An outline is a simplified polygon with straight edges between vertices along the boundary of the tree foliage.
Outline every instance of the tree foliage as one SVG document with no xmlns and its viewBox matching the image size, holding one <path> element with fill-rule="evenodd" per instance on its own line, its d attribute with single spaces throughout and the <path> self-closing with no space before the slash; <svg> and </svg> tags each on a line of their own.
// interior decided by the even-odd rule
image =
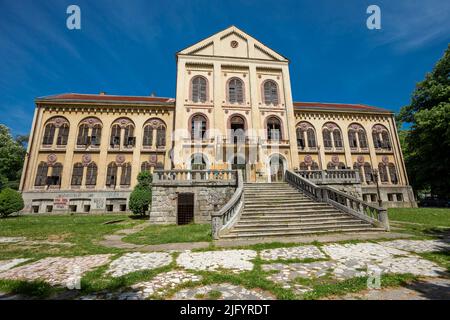
<svg viewBox="0 0 450 320">
<path fill-rule="evenodd" d="M 3 218 L 4 217 L 21 210 L 24 208 L 24 202 L 21 194 L 18 192 L 10 188 L 4 188 L 0 193 L 0 214 Z"/>
<path fill-rule="evenodd" d="M 416 191 L 427 189 L 433 194 L 443 197 L 450 197 L 450 171 L 448 167 L 450 160 L 450 44 L 444 55 L 436 64 L 431 73 L 428 73 L 423 81 L 418 83 L 412 97 L 410 105 L 403 107 L 400 112 L 397 120 L 411 124 L 410 129 L 401 133 L 403 142 L 403 150 L 407 169 L 411 184 Z"/>
<path fill-rule="evenodd" d="M 151 173 L 147 171 L 143 171 L 137 176 L 138 183 L 135 187 L 130 196 L 129 205 L 130 210 L 135 214 L 144 215 L 147 210 L 151 207 L 152 197 L 152 177 Z"/>
<path fill-rule="evenodd" d="M 26 136 L 18 136 L 15 140 L 12 136 L 8 127 L 4 125 L 0 124 L 0 189 L 6 187 L 12 187 L 17 189 L 19 183 L 26 151 L 25 147 L 27 138 Z"/>
</svg>

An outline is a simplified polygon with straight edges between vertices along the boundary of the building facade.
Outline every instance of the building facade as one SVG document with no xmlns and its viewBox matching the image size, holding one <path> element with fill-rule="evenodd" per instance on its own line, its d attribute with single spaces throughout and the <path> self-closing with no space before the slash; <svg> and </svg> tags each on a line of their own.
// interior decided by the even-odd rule
<svg viewBox="0 0 450 320">
<path fill-rule="evenodd" d="M 384 205 L 389 206 L 415 206 L 413 194 L 408 182 L 393 113 L 387 110 L 359 104 L 345 104 L 294 102 L 292 98 L 288 59 L 271 49 L 236 27 L 232 26 L 177 53 L 177 81 L 175 99 L 145 96 L 119 96 L 103 94 L 60 94 L 36 99 L 36 108 L 20 187 L 26 204 L 24 212 L 107 212 L 128 211 L 128 197 L 136 182 L 138 173 L 143 170 L 221 170 L 242 169 L 246 182 L 282 182 L 285 169 L 301 171 L 356 169 L 360 177 L 359 196 L 369 202 L 377 201 L 377 183 Z"/>
</svg>

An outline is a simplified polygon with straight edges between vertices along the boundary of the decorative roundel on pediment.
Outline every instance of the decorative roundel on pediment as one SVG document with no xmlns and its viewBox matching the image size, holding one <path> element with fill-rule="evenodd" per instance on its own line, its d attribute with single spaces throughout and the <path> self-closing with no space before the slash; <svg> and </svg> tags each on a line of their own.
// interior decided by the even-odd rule
<svg viewBox="0 0 450 320">
<path fill-rule="evenodd" d="M 150 157 L 150 163 L 152 164 L 156 164 L 157 160 L 157 155 L 155 154 L 151 154 Z"/>
<path fill-rule="evenodd" d="M 120 125 L 122 128 L 128 126 L 130 124 L 132 124 L 131 120 L 130 120 L 126 118 L 122 118 L 122 119 L 117 120 L 115 123 Z"/>
<path fill-rule="evenodd" d="M 238 41 L 234 40 L 230 42 L 230 46 L 233 48 L 237 48 L 239 45 Z"/>
<path fill-rule="evenodd" d="M 361 127 L 360 126 L 356 124 L 352 124 L 350 127 L 351 129 L 356 130 L 360 129 Z"/>
<path fill-rule="evenodd" d="M 310 123 L 306 122 L 301 122 L 299 125 L 299 126 L 301 129 L 306 131 L 308 128 L 312 128 L 312 125 Z"/>
<path fill-rule="evenodd" d="M 47 157 L 47 164 L 50 166 L 56 163 L 57 159 L 57 158 L 56 154 L 52 154 L 54 153 L 50 154 Z"/>
<path fill-rule="evenodd" d="M 376 133 L 380 133 L 385 130 L 385 127 L 381 125 L 376 125 L 373 127 L 373 131 L 378 132 Z"/>
<path fill-rule="evenodd" d="M 331 159 L 332 163 L 334 164 L 338 164 L 339 162 L 339 156 L 335 155 L 333 155 Z"/>
<path fill-rule="evenodd" d="M 336 124 L 332 123 L 327 123 L 325 126 L 330 130 L 331 130 L 337 127 Z"/>
<path fill-rule="evenodd" d="M 385 156 L 382 157 L 382 161 L 384 164 L 388 164 L 389 162 L 389 157 L 385 155 Z"/>
<path fill-rule="evenodd" d="M 82 157 L 82 161 L 83 165 L 87 166 L 92 160 L 92 158 L 90 154 L 84 154 Z"/>
<path fill-rule="evenodd" d="M 100 125 L 102 124 L 100 120 L 94 117 L 89 117 L 91 118 L 87 118 L 83 120 L 81 124 L 84 124 L 91 128 L 95 125 L 100 124 Z"/>
<path fill-rule="evenodd" d="M 125 161 L 125 156 L 121 154 L 120 154 L 116 156 L 116 163 L 119 164 L 123 164 Z"/>
<path fill-rule="evenodd" d="M 364 163 L 364 159 L 365 161 L 364 156 L 358 156 L 357 158 L 357 162 L 360 163 Z"/>
<path fill-rule="evenodd" d="M 53 124 L 54 122 L 55 127 L 60 127 L 64 124 L 68 124 L 68 122 L 65 118 L 61 117 L 57 117 L 53 119 Z"/>
<path fill-rule="evenodd" d="M 307 164 L 311 164 L 312 162 L 312 157 L 310 155 L 306 155 L 304 158 L 304 162 Z"/>
<path fill-rule="evenodd" d="M 147 120 L 147 125 L 149 125 L 154 129 L 156 129 L 165 125 L 163 123 L 161 120 L 157 119 L 152 119 L 148 121 Z"/>
</svg>

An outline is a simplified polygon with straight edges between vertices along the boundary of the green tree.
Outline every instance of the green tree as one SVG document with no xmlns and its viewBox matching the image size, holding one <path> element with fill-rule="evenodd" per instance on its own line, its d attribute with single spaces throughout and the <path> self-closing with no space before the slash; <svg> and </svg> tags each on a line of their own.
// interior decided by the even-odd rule
<svg viewBox="0 0 450 320">
<path fill-rule="evenodd" d="M 409 105 L 402 108 L 397 118 L 401 122 L 409 124 L 410 128 L 401 133 L 403 142 L 403 148 L 406 165 L 411 184 L 416 191 L 427 189 L 433 194 L 443 197 L 450 197 L 450 171 L 448 167 L 450 160 L 450 44 L 444 55 L 436 64 L 432 71 L 428 73 L 423 81 L 417 84 Z"/>
<path fill-rule="evenodd" d="M 138 183 L 135 187 L 130 196 L 129 205 L 131 211 L 135 214 L 144 215 L 146 211 L 150 209 L 152 201 L 152 177 L 151 173 L 147 171 L 144 171 L 138 174 L 137 180 L 138 178 Z"/>
<path fill-rule="evenodd" d="M 15 190 L 14 190 L 10 188 L 4 188 L 0 193 L 0 214 L 3 218 L 11 214 L 19 211 L 23 209 L 24 207 L 24 202 L 21 194 Z"/>
<path fill-rule="evenodd" d="M 17 189 L 19 183 L 23 165 L 24 158 L 26 153 L 25 144 L 26 137 L 22 136 L 18 136 L 16 140 L 13 138 L 8 127 L 4 125 L 0 124 L 0 189 L 7 187 L 12 187 Z"/>
</svg>

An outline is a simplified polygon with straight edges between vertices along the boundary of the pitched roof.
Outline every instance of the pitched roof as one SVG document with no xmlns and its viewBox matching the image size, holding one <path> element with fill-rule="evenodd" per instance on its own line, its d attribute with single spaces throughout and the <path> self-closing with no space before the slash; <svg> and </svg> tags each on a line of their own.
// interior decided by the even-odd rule
<svg viewBox="0 0 450 320">
<path fill-rule="evenodd" d="M 140 96 L 126 96 L 118 95 L 96 94 L 63 93 L 55 95 L 40 97 L 36 99 L 36 102 L 94 102 L 117 103 L 142 104 L 174 104 L 176 99 L 164 97 Z"/>
<path fill-rule="evenodd" d="M 295 109 L 313 110 L 334 111 L 339 111 L 339 110 L 343 111 L 364 112 L 389 113 L 392 113 L 392 111 L 385 109 L 377 107 L 360 104 L 333 103 L 308 102 L 294 102 L 293 104 Z"/>
</svg>

